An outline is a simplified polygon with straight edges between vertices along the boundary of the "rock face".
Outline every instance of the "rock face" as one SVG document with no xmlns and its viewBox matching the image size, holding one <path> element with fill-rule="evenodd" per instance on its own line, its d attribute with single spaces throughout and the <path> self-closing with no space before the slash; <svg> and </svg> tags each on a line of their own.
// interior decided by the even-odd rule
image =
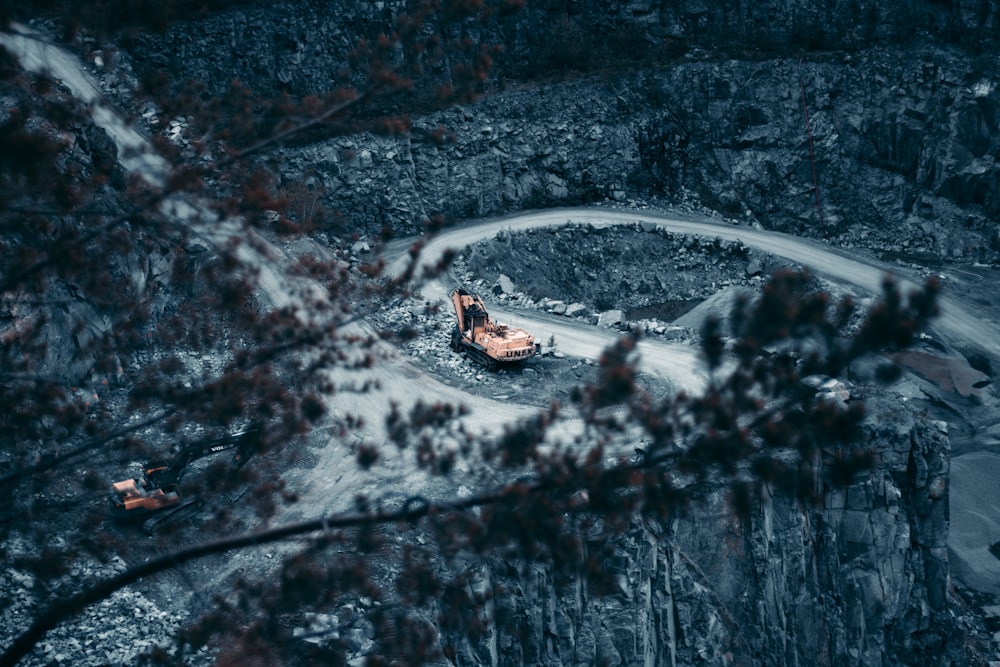
<svg viewBox="0 0 1000 667">
<path fill-rule="evenodd" d="M 755 2 L 714 3 L 703 0 L 675 0 L 668 2 L 637 0 L 609 3 L 557 0 L 534 0 L 512 15 L 476 26 L 467 26 L 466 37 L 504 42 L 505 52 L 496 62 L 503 75 L 531 75 L 529 69 L 550 66 L 580 67 L 570 58 L 587 59 L 592 51 L 607 47 L 642 53 L 657 49 L 671 53 L 702 49 L 729 52 L 759 60 L 783 53 L 797 55 L 805 51 L 856 51 L 875 45 L 907 48 L 922 36 L 932 35 L 943 43 L 987 51 L 995 42 L 1000 20 L 1000 8 L 982 0 L 915 0 L 904 7 L 875 0 L 759 0 Z M 265 95 L 286 92 L 296 96 L 324 93 L 337 86 L 336 74 L 348 61 L 347 54 L 361 38 L 371 39 L 397 29 L 396 18 L 414 7 L 404 0 L 280 1 L 276 2 L 241 2 L 233 10 L 196 14 L 191 20 L 174 25 L 161 35 L 139 35 L 129 48 L 144 68 L 168 68 L 179 80 L 195 79 L 218 93 L 237 78 Z M 492 2 L 483 5 L 523 4 Z"/>
<path fill-rule="evenodd" d="M 802 235 L 824 237 L 844 245 L 870 247 L 893 257 L 987 260 L 997 257 L 1000 239 L 991 221 L 1000 211 L 996 170 L 991 167 L 1000 151 L 1000 93 L 988 75 L 967 71 L 964 62 L 870 52 L 839 62 L 800 64 L 796 61 L 686 63 L 660 72 L 634 76 L 615 85 L 570 83 L 535 91 L 505 93 L 467 109 L 442 112 L 415 121 L 415 133 L 404 141 L 362 136 L 322 143 L 286 152 L 282 177 L 287 183 L 312 178 L 320 182 L 328 205 L 374 230 L 385 223 L 410 232 L 423 219 L 438 212 L 455 219 L 501 214 L 513 210 L 598 201 L 632 201 L 658 197 L 674 203 L 692 201 L 732 218 Z M 440 125 L 454 132 L 455 142 L 443 146 L 427 137 Z M 808 107 L 808 127 L 803 109 L 803 91 Z M 387 192 L 386 181 L 400 185 Z"/>
<path fill-rule="evenodd" d="M 826 492 L 822 507 L 802 507 L 782 497 L 764 497 L 747 521 L 735 517 L 720 491 L 668 525 L 637 525 L 622 538 L 614 561 L 605 564 L 617 574 L 619 589 L 607 597 L 593 597 L 582 583 L 558 589 L 549 571 L 535 567 L 514 583 L 492 574 L 514 590 L 497 601 L 496 616 L 503 620 L 486 642 L 496 651 L 483 647 L 467 656 L 478 664 L 611 665 L 729 665 L 948 664 L 959 653 L 962 637 L 952 625 L 944 604 L 948 585 L 946 485 L 950 444 L 940 426 L 917 419 L 907 408 L 877 403 L 867 427 L 868 442 L 881 464 L 846 489 Z"/>
<path fill-rule="evenodd" d="M 617 311 L 620 322 L 654 317 L 669 322 L 726 286 L 757 287 L 762 281 L 749 273 L 752 264 L 762 268 L 766 262 L 769 273 L 785 266 L 773 257 L 755 255 L 746 245 L 721 240 L 668 234 L 656 229 L 648 231 L 641 226 L 599 229 L 588 225 L 572 225 L 564 227 L 529 231 L 500 240 L 481 241 L 468 248 L 461 266 L 476 279 L 490 279 L 502 268 L 514 283 L 533 294 L 560 300 L 563 304 L 549 309 L 558 314 L 572 316 L 583 313 L 569 312 L 572 302 L 580 302 L 596 311 Z"/>
<path fill-rule="evenodd" d="M 639 0 L 625 3 L 535 2 L 513 17 L 473 35 L 481 40 L 504 38 L 507 54 L 497 64 L 497 76 L 531 76 L 534 68 L 552 65 L 553 49 L 682 44 L 680 52 L 660 52 L 649 67 L 592 80 L 493 93 L 479 105 L 418 118 L 412 136 L 399 140 L 361 136 L 287 151 L 281 180 L 318 186 L 326 206 L 373 232 L 388 224 L 408 233 L 437 212 L 459 219 L 564 203 L 691 198 L 730 217 L 758 222 L 767 227 L 911 257 L 992 260 L 1000 253 L 1000 239 L 991 221 L 1000 211 L 995 163 L 1000 153 L 1000 100 L 993 58 L 975 52 L 993 53 L 1000 9 L 986 2 L 915 2 L 904 8 L 874 1 L 832 0 L 819 4 L 790 0 L 722 4 L 691 0 L 656 4 Z M 165 67 L 178 79 L 196 79 L 209 90 L 222 91 L 235 77 L 262 94 L 308 95 L 330 91 L 355 39 L 387 30 L 406 3 L 344 1 L 252 4 L 177 25 L 163 35 L 138 38 L 130 52 L 139 71 Z M 444 145 L 432 138 L 442 125 L 455 137 Z M 596 26 L 617 26 L 611 35 L 598 35 Z"/>
</svg>

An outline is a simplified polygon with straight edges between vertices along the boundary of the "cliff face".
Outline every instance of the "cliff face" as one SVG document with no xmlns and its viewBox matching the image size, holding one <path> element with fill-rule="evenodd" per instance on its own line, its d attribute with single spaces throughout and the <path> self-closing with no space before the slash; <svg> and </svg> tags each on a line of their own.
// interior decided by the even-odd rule
<svg viewBox="0 0 1000 667">
<path fill-rule="evenodd" d="M 629 51 L 629 55 L 702 51 L 757 59 L 800 55 L 812 51 L 856 51 L 875 46 L 897 50 L 931 39 L 941 45 L 959 45 L 972 53 L 992 53 L 1000 31 L 1000 8 L 987 0 L 919 0 L 902 5 L 874 0 L 826 0 L 820 3 L 797 0 L 762 0 L 720 3 L 703 0 L 625 0 L 618 2 L 587 2 L 580 0 L 533 0 L 529 2 L 489 2 L 487 6 L 523 5 L 517 13 L 495 12 L 487 23 L 465 25 L 465 37 L 502 42 L 506 51 L 497 61 L 501 74 L 537 75 L 525 68 L 564 64 L 578 67 L 586 64 L 561 62 L 557 48 L 584 60 L 593 56 L 578 49 L 599 50 L 607 46 Z M 338 0 L 334 2 L 281 0 L 272 3 L 246 2 L 234 10 L 204 15 L 174 26 L 161 36 L 143 35 L 130 50 L 143 66 L 168 68 L 182 80 L 192 78 L 219 92 L 236 78 L 268 95 L 283 91 L 295 95 L 320 94 L 337 86 L 337 71 L 347 63 L 347 52 L 361 39 L 396 30 L 395 18 L 414 9 L 406 0 Z"/>
<path fill-rule="evenodd" d="M 550 65 L 560 44 L 647 46 L 682 41 L 684 51 L 646 61 L 646 67 L 560 84 L 493 92 L 477 105 L 418 117 L 413 135 L 397 141 L 364 136 L 288 149 L 281 175 L 286 184 L 308 183 L 324 205 L 367 230 L 388 224 L 408 233 L 422 220 L 437 213 L 460 219 L 534 207 L 608 199 L 690 201 L 739 220 L 927 262 L 938 258 L 992 262 L 1000 252 L 1000 237 L 992 221 L 1000 212 L 996 163 L 1000 156 L 1000 95 L 995 74 L 997 61 L 988 45 L 998 29 L 997 7 L 985 2 L 917 3 L 902 9 L 875 2 L 831 1 L 819 8 L 797 2 L 728 3 L 726 9 L 693 0 L 667 3 L 531 3 L 522 13 L 482 30 L 477 39 L 503 38 L 508 49 L 498 66 L 498 76 Z M 356 37 L 385 30 L 404 3 L 343 2 L 254 5 L 176 26 L 164 35 L 139 39 L 131 50 L 137 69 L 167 68 L 177 80 L 194 79 L 217 91 L 236 78 L 263 94 L 309 95 L 331 89 Z M 454 134 L 454 142 L 442 145 L 430 137 L 442 125 Z M 952 46 L 961 33 L 964 49 Z"/>
<path fill-rule="evenodd" d="M 464 657 L 475 664 L 614 665 L 741 665 L 948 664 L 960 654 L 962 638 L 944 607 L 948 575 L 946 552 L 948 439 L 940 426 L 916 419 L 908 409 L 879 403 L 867 427 L 868 443 L 881 460 L 876 469 L 844 490 L 826 492 L 823 507 L 805 508 L 779 497 L 765 498 L 746 521 L 733 516 L 721 491 L 668 525 L 637 525 L 622 538 L 614 561 L 606 564 L 618 577 L 618 590 L 606 597 L 592 597 L 583 583 L 557 588 L 550 573 L 535 566 L 500 595 L 495 612 L 501 623 L 479 650 L 469 649 Z M 503 579 L 494 571 L 494 583 Z"/>
<path fill-rule="evenodd" d="M 447 111 L 416 119 L 414 134 L 402 140 L 361 136 L 286 150 L 282 173 L 285 182 L 309 181 L 321 190 L 326 205 L 375 230 L 384 224 L 410 230 L 421 219 L 439 212 L 457 219 L 567 203 L 661 199 L 693 202 L 740 221 L 807 236 L 819 236 L 848 247 L 867 247 L 893 257 L 990 261 L 1000 252 L 1000 238 L 992 221 L 1000 211 L 996 164 L 1000 149 L 1000 94 L 990 75 L 970 70 L 967 61 L 928 53 L 921 59 L 875 51 L 839 61 L 805 64 L 795 60 L 691 62 L 662 71 L 630 75 L 613 82 L 573 83 L 497 95 L 469 108 Z M 429 137 L 441 125 L 453 132 L 454 142 L 442 146 Z M 384 182 L 400 184 L 387 191 Z"/>
<path fill-rule="evenodd" d="M 610 27 L 623 24 L 636 24 L 652 39 L 680 39 L 692 45 L 713 48 L 723 45 L 782 52 L 788 49 L 857 48 L 879 42 L 896 44 L 909 42 L 924 32 L 930 32 L 952 41 L 966 40 L 967 44 L 988 44 L 995 39 L 1000 13 L 996 6 L 984 0 L 917 1 L 903 5 L 872 0 L 825 0 L 821 2 L 804 2 L 800 0 L 748 0 L 722 3 L 705 0 L 627 0 L 615 3 L 592 3 L 579 0 L 542 0 L 529 3 L 523 22 L 542 21 L 564 16 L 583 22 Z"/>
</svg>

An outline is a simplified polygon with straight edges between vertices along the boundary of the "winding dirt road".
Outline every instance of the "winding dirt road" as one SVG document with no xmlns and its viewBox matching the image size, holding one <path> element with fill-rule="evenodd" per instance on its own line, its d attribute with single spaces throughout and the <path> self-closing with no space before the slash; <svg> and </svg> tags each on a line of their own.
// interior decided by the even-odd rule
<svg viewBox="0 0 1000 667">
<path fill-rule="evenodd" d="M 746 245 L 802 265 L 819 275 L 878 294 L 886 275 L 893 275 L 904 290 L 916 288 L 918 283 L 901 273 L 900 268 L 872 259 L 864 259 L 813 240 L 711 220 L 670 216 L 646 211 L 626 211 L 596 207 L 556 209 L 499 218 L 448 230 L 427 243 L 421 254 L 423 266 L 433 266 L 447 248 L 458 249 L 503 230 L 516 231 L 575 223 L 590 224 L 596 227 L 638 223 L 657 227 L 673 233 L 715 237 L 731 241 L 740 241 Z M 971 313 L 946 294 L 940 302 L 941 314 L 932 327 L 936 332 L 954 345 L 972 347 L 994 359 L 1000 360 L 1000 336 L 995 323 L 984 319 L 982 312 Z M 390 274 L 399 274 L 406 258 L 398 257 L 390 266 Z"/>
<path fill-rule="evenodd" d="M 638 223 L 675 233 L 715 237 L 744 244 L 809 268 L 814 274 L 878 295 L 886 275 L 892 275 L 905 292 L 918 286 L 914 279 L 896 266 L 850 254 L 812 240 L 725 223 L 705 218 L 679 217 L 645 211 L 627 211 L 599 208 L 570 208 L 528 213 L 473 223 L 444 232 L 427 243 L 420 256 L 423 266 L 434 266 L 448 247 L 457 250 L 502 231 L 518 231 L 577 222 L 598 227 Z M 1000 499 L 995 488 L 1000 469 L 1000 402 L 992 385 L 987 387 L 958 407 L 973 426 L 972 447 L 952 460 L 950 547 L 956 574 L 972 588 L 1000 595 L 1000 562 L 988 548 L 1000 538 Z M 994 369 L 1000 367 L 1000 334 L 994 314 L 959 301 L 963 295 L 949 292 L 947 281 L 940 302 L 940 313 L 930 331 L 950 348 L 982 355 Z M 614 335 L 579 323 L 562 324 L 550 316 L 508 311 L 492 306 L 490 311 L 536 333 L 542 341 L 555 334 L 562 350 L 578 356 L 595 357 Z M 643 341 L 641 366 L 648 372 L 666 375 L 678 388 L 695 389 L 703 380 L 695 354 L 683 346 Z M 399 256 L 388 268 L 391 275 L 402 271 L 405 260 L 402 249 L 413 241 L 404 239 L 389 247 Z M 422 287 L 426 297 L 444 296 L 441 285 L 432 280 Z M 476 399 L 481 409 L 485 399 Z M 954 402 L 947 409 L 956 410 Z"/>
</svg>

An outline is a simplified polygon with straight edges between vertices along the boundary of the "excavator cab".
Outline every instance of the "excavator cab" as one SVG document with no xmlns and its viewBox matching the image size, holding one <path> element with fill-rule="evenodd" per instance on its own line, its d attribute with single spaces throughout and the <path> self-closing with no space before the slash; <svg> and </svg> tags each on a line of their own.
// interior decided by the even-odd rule
<svg viewBox="0 0 1000 667">
<path fill-rule="evenodd" d="M 171 506 L 180 502 L 180 497 L 176 490 L 176 485 L 172 485 L 165 488 L 152 484 L 145 476 L 139 479 L 129 479 L 114 483 L 111 501 L 112 509 L 121 518 L 148 514 Z"/>
<path fill-rule="evenodd" d="M 481 313 L 474 313 L 469 316 L 470 323 L 469 326 L 469 332 L 474 340 L 476 337 L 481 335 L 486 332 L 487 328 L 488 316 L 485 312 Z"/>
</svg>

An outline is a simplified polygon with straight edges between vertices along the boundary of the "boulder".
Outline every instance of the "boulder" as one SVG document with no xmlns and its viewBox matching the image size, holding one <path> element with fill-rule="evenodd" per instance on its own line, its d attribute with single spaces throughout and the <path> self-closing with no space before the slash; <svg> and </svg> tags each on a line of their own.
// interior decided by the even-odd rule
<svg viewBox="0 0 1000 667">
<path fill-rule="evenodd" d="M 512 280 L 506 274 L 500 274 L 497 283 L 497 285 L 501 293 L 510 295 L 516 293 L 516 288 Z"/>
<path fill-rule="evenodd" d="M 624 313 L 618 309 L 614 309 L 610 310 L 604 311 L 598 315 L 598 320 L 597 322 L 598 326 L 603 326 L 610 327 L 622 323 L 624 319 Z"/>
</svg>

